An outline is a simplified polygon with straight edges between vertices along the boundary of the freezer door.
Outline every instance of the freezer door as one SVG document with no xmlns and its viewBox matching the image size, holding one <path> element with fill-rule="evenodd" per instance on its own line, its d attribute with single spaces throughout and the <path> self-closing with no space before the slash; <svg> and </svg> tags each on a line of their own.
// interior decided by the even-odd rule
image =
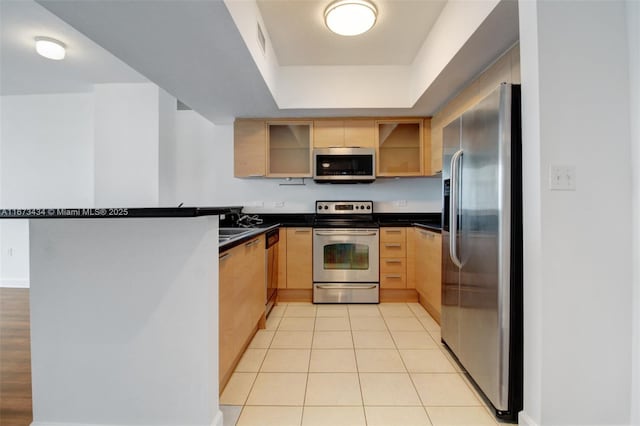
<svg viewBox="0 0 640 426">
<path fill-rule="evenodd" d="M 509 320 L 509 247 L 510 219 L 509 187 L 510 175 L 510 107 L 510 86 L 503 85 L 462 116 L 462 147 L 464 154 L 461 171 L 461 212 L 459 254 L 462 261 L 459 301 L 459 348 L 456 353 L 461 363 L 497 409 L 505 411 L 508 407 Z"/>
<path fill-rule="evenodd" d="M 450 235 L 449 231 L 450 219 L 451 174 L 451 160 L 454 154 L 460 150 L 460 134 L 461 126 L 459 117 L 443 129 L 443 203 L 442 234 L 442 252 L 441 287 L 442 295 L 441 318 L 441 336 L 452 351 L 457 352 L 459 345 L 459 328 L 458 324 L 459 308 L 459 290 L 460 270 L 452 261 L 450 254 Z"/>
</svg>

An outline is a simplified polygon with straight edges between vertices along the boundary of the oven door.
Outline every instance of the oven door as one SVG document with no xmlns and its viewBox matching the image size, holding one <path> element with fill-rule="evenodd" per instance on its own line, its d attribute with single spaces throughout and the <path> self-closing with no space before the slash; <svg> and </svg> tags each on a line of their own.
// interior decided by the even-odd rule
<svg viewBox="0 0 640 426">
<path fill-rule="evenodd" d="M 313 281 L 324 283 L 377 283 L 379 279 L 379 229 L 325 229 L 319 228 L 314 230 L 313 239 Z"/>
</svg>

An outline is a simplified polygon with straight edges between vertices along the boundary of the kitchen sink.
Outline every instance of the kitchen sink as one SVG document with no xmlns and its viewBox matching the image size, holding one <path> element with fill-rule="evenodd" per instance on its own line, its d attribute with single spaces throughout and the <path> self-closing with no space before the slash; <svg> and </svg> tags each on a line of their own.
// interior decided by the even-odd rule
<svg viewBox="0 0 640 426">
<path fill-rule="evenodd" d="M 241 228 L 219 228 L 219 234 L 221 237 L 232 236 L 237 236 L 254 231 L 253 229 Z"/>
<path fill-rule="evenodd" d="M 219 230 L 219 245 L 223 245 L 230 242 L 239 240 L 246 236 L 256 232 L 256 229 L 250 228 L 242 228 L 221 227 Z"/>
</svg>

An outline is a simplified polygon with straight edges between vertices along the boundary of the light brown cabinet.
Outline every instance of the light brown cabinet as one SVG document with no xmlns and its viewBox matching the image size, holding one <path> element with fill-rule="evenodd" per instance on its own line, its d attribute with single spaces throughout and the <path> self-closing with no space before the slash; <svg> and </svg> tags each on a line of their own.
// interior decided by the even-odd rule
<svg viewBox="0 0 640 426">
<path fill-rule="evenodd" d="M 423 125 L 423 119 L 400 119 L 396 120 L 376 120 L 376 133 L 377 175 L 382 177 L 419 176 L 423 175 L 423 142 L 424 138 Z"/>
<path fill-rule="evenodd" d="M 311 177 L 312 173 L 311 166 L 312 142 L 312 122 L 308 121 L 294 121 L 290 122 L 276 121 L 267 121 L 267 176 L 272 177 Z"/>
<path fill-rule="evenodd" d="M 466 110 L 492 92 L 500 83 L 504 82 L 516 84 L 520 84 L 520 49 L 518 43 L 506 52 L 447 103 L 434 115 L 431 121 L 431 175 L 442 170 L 442 151 L 443 129 L 452 121 L 458 117 Z"/>
<path fill-rule="evenodd" d="M 406 229 L 399 227 L 382 227 L 380 230 L 380 287 L 383 289 L 402 289 L 407 287 L 407 262 L 406 255 L 407 251 L 406 238 Z"/>
<path fill-rule="evenodd" d="M 252 119 L 237 119 L 234 123 L 234 177 L 310 177 L 312 173 L 311 166 L 312 142 L 312 121 L 292 121 Z"/>
<path fill-rule="evenodd" d="M 281 227 L 279 230 L 279 240 L 277 248 L 278 252 L 278 267 L 277 284 L 277 288 L 280 289 L 286 288 L 287 278 L 287 229 Z"/>
<path fill-rule="evenodd" d="M 416 288 L 420 296 L 420 300 L 427 310 L 436 321 L 440 322 L 441 306 L 441 258 L 442 260 L 441 234 L 416 227 L 415 231 L 416 275 Z"/>
<path fill-rule="evenodd" d="M 376 177 L 430 176 L 442 171 L 442 136 L 437 132 L 431 132 L 431 118 L 382 119 L 366 118 L 351 118 L 347 119 L 317 119 L 313 120 L 293 119 L 237 119 L 234 124 L 234 177 L 312 177 L 312 156 L 313 148 L 339 147 L 368 147 L 376 149 Z"/>
<path fill-rule="evenodd" d="M 312 228 L 286 228 L 286 289 L 312 289 Z"/>
<path fill-rule="evenodd" d="M 411 227 L 406 229 L 406 254 L 407 276 L 407 288 L 414 289 L 416 288 L 416 260 L 415 233 L 415 229 Z"/>
<path fill-rule="evenodd" d="M 313 124 L 314 128 L 313 138 L 313 144 L 314 148 L 340 147 L 368 147 L 373 148 L 375 145 L 375 125 L 374 120 L 360 119 L 347 119 L 343 120 L 333 119 L 327 119 L 325 120 L 314 120 Z"/>
<path fill-rule="evenodd" d="M 426 176 L 432 176 L 442 172 L 442 138 L 433 138 L 431 127 L 431 118 L 425 118 L 423 124 L 423 136 L 424 152 L 423 163 L 424 167 L 423 174 Z"/>
<path fill-rule="evenodd" d="M 265 120 L 237 119 L 234 123 L 234 177 L 262 177 L 266 176 L 266 145 L 267 131 Z"/>
<path fill-rule="evenodd" d="M 219 378 L 220 392 L 224 388 L 241 356 L 260 324 L 264 319 L 266 293 L 265 282 L 265 238 L 263 234 L 249 241 L 219 254 Z"/>
</svg>

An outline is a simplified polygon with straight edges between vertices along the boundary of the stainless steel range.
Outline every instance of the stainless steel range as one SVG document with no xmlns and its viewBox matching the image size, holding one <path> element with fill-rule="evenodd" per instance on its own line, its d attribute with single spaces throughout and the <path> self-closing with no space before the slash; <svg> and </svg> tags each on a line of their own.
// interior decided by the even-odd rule
<svg viewBox="0 0 640 426">
<path fill-rule="evenodd" d="M 313 232 L 313 303 L 379 303 L 379 227 L 373 218 L 373 201 L 316 201 L 316 213 Z"/>
</svg>

